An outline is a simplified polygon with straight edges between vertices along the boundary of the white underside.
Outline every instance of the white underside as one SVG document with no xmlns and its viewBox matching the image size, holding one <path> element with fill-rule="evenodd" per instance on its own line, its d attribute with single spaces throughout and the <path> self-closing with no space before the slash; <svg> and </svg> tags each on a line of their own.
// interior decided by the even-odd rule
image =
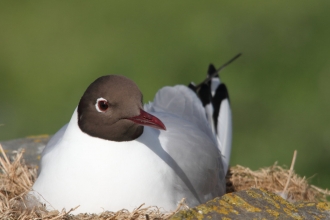
<svg viewBox="0 0 330 220">
<path fill-rule="evenodd" d="M 68 209 L 81 205 L 74 213 L 86 212 L 93 213 L 99 213 L 105 210 L 115 211 L 125 208 L 131 210 L 143 204 L 160 206 L 166 211 L 174 210 L 181 199 L 186 198 L 188 205 L 194 206 L 225 193 L 225 174 L 222 163 L 217 139 L 213 133 L 205 115 L 205 111 L 196 95 L 184 86 L 166 87 L 158 92 L 154 102 L 145 106 L 145 110 L 159 118 L 166 125 L 167 131 L 161 131 L 145 126 L 143 135 L 134 141 L 126 142 L 114 142 L 92 137 L 82 132 L 77 125 L 77 111 L 75 110 L 70 122 L 56 133 L 44 150 L 40 166 L 41 171 L 37 180 L 33 186 L 33 194 L 39 196 L 42 201 L 47 202 L 48 207 L 60 210 L 63 208 Z"/>
</svg>

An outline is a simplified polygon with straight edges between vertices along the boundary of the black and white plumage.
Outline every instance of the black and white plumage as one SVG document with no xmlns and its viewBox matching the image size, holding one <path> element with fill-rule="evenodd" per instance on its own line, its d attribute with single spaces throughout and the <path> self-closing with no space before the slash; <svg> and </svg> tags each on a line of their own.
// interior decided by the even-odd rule
<svg viewBox="0 0 330 220">
<path fill-rule="evenodd" d="M 189 206 L 195 206 L 225 193 L 225 177 L 229 162 L 231 147 L 231 114 L 227 90 L 218 77 L 209 77 L 210 81 L 199 86 L 190 86 L 194 90 L 182 85 L 161 88 L 157 93 L 153 102 L 142 106 L 142 95 L 135 83 L 125 77 L 113 75 L 101 77 L 91 84 L 84 94 L 69 123 L 59 130 L 48 143 L 42 154 L 40 166 L 40 172 L 31 192 L 41 201 L 46 203 L 48 207 L 58 209 L 80 206 L 74 213 L 87 212 L 97 213 L 107 210 L 115 211 L 123 208 L 132 209 L 144 203 L 148 206 L 155 205 L 169 211 L 175 209 L 179 201 L 184 197 Z M 209 94 L 204 96 L 204 92 Z"/>
<path fill-rule="evenodd" d="M 206 82 L 201 84 L 197 87 L 191 82 L 188 87 L 195 91 L 204 106 L 207 119 L 211 127 L 213 132 L 216 134 L 219 145 L 220 151 L 222 155 L 223 166 L 226 172 L 229 166 L 231 150 L 232 138 L 232 117 L 229 96 L 227 88 L 225 84 L 221 82 L 218 74 L 214 74 L 218 72 L 213 64 L 210 64 L 208 70 L 207 74 L 207 78 L 211 78 Z"/>
</svg>

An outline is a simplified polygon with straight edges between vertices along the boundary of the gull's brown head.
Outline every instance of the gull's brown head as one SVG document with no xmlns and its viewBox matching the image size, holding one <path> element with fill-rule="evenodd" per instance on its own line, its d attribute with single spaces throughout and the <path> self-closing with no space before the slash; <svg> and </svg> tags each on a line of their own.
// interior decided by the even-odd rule
<svg viewBox="0 0 330 220">
<path fill-rule="evenodd" d="M 78 106 L 78 125 L 83 132 L 91 136 L 114 141 L 129 141 L 138 138 L 143 132 L 143 126 L 149 126 L 158 129 L 166 130 L 164 124 L 156 117 L 144 111 L 143 106 L 142 94 L 137 85 L 131 80 L 123 76 L 115 75 L 106 75 L 95 80 L 87 89 L 81 99 Z"/>
</svg>

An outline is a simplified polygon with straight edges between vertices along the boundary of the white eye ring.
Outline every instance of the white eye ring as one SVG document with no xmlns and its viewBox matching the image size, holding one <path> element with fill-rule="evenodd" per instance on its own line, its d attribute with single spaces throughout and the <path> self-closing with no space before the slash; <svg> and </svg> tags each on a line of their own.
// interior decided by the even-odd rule
<svg viewBox="0 0 330 220">
<path fill-rule="evenodd" d="M 106 111 L 109 107 L 108 101 L 105 99 L 101 97 L 96 100 L 95 107 L 98 112 L 102 112 L 102 113 Z"/>
</svg>

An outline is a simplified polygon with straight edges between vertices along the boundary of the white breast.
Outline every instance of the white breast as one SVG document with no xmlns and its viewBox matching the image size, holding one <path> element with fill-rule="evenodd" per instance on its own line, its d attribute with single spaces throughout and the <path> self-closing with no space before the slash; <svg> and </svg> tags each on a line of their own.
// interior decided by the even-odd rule
<svg viewBox="0 0 330 220">
<path fill-rule="evenodd" d="M 203 109 L 196 95 L 184 86 L 165 87 L 157 93 L 154 103 L 147 105 L 145 109 L 160 119 L 166 125 L 167 131 L 161 131 L 145 126 L 143 135 L 134 141 L 124 142 L 109 141 L 89 136 L 81 131 L 77 124 L 77 114 L 75 110 L 70 122 L 57 133 L 44 150 L 41 162 L 41 172 L 33 187 L 35 195 L 40 195 L 48 202 L 50 207 L 60 210 L 64 208 L 68 209 L 80 205 L 76 212 L 90 212 L 97 213 L 107 210 L 116 211 L 123 208 L 132 209 L 137 207 L 143 203 L 147 205 L 156 205 L 168 211 L 175 209 L 178 201 L 183 198 L 187 199 L 188 205 L 193 206 L 225 193 L 225 174 L 222 167 L 220 152 L 217 145 L 217 141 L 208 123 Z"/>
</svg>

